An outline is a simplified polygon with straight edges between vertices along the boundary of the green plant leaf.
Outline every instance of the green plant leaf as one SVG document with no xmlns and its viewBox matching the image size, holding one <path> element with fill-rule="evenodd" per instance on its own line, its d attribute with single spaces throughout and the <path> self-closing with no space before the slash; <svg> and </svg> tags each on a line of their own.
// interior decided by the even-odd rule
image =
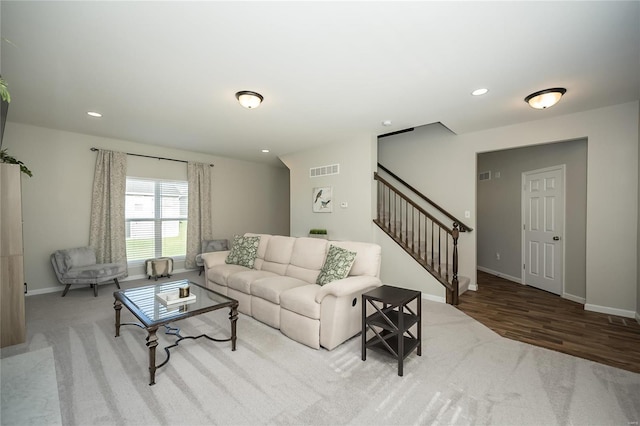
<svg viewBox="0 0 640 426">
<path fill-rule="evenodd" d="M 20 166 L 20 168 L 21 172 L 31 177 L 33 176 L 32 173 L 26 166 L 23 162 L 18 160 L 12 156 L 8 155 L 7 150 L 8 149 L 2 149 L 4 150 L 0 150 L 0 162 L 3 163 L 12 164 L 16 164 Z"/>
<path fill-rule="evenodd" d="M 11 101 L 11 98 L 10 94 L 8 90 L 8 85 L 5 80 L 0 77 L 0 98 L 8 103 L 12 102 Z"/>
</svg>

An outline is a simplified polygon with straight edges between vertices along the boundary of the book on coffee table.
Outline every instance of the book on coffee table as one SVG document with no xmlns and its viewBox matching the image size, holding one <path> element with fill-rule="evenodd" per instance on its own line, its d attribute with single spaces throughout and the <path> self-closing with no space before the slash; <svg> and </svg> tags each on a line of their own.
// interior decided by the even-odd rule
<svg viewBox="0 0 640 426">
<path fill-rule="evenodd" d="M 156 298 L 162 303 L 167 306 L 172 306 L 172 305 L 193 303 L 196 299 L 196 295 L 192 294 L 186 297 L 180 298 L 177 291 L 161 293 L 156 294 Z"/>
</svg>

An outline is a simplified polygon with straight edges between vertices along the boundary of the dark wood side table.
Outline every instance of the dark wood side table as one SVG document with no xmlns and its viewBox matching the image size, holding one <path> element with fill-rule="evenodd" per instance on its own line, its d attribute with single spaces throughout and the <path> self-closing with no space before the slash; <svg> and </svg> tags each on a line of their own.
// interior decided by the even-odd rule
<svg viewBox="0 0 640 426">
<path fill-rule="evenodd" d="M 421 292 L 387 285 L 383 285 L 362 295 L 362 360 L 366 361 L 366 349 L 370 347 L 384 350 L 396 358 L 398 362 L 398 375 L 403 377 L 403 360 L 417 347 L 417 355 L 421 357 Z M 374 307 L 375 312 L 367 316 L 367 305 Z M 367 339 L 367 330 L 373 331 L 373 336 Z M 415 326 L 415 334 L 411 329 Z M 416 305 L 412 309 L 411 305 Z"/>
</svg>

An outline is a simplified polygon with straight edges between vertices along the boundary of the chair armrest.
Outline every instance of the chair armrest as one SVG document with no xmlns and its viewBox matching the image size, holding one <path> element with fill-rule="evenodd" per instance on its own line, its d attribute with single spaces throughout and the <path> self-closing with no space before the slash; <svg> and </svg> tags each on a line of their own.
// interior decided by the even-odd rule
<svg viewBox="0 0 640 426">
<path fill-rule="evenodd" d="M 323 285 L 316 295 L 315 300 L 317 303 L 321 303 L 324 297 L 328 295 L 332 295 L 338 297 L 349 295 L 356 293 L 361 293 L 382 285 L 381 281 L 378 277 L 364 276 L 351 276 L 340 280 L 333 281 L 327 284 Z"/>
<path fill-rule="evenodd" d="M 202 253 L 201 256 L 207 269 L 216 265 L 224 264 L 227 257 L 230 251 L 226 250 L 227 251 L 222 251 Z"/>
</svg>

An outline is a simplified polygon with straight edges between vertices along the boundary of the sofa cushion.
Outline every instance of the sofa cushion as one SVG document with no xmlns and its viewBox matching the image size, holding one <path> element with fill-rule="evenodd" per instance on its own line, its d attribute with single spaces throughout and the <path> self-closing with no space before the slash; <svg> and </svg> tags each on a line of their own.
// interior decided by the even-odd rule
<svg viewBox="0 0 640 426">
<path fill-rule="evenodd" d="M 316 280 L 316 284 L 323 285 L 336 280 L 342 279 L 347 277 L 355 259 L 357 253 L 338 247 L 334 245 L 330 245 L 324 264 Z"/>
<path fill-rule="evenodd" d="M 228 287 L 242 292 L 248 294 L 253 294 L 252 287 L 252 283 L 257 280 L 261 278 L 272 277 L 279 277 L 278 275 L 272 272 L 260 270 L 246 270 L 241 272 L 235 273 L 229 276 L 227 280 L 227 285 Z"/>
<path fill-rule="evenodd" d="M 65 260 L 65 255 L 63 250 L 57 250 L 52 256 L 52 258 L 55 263 L 55 267 L 60 274 L 64 275 L 68 269 L 68 267 Z"/>
<path fill-rule="evenodd" d="M 228 244 L 228 239 L 216 239 L 214 240 L 205 240 L 202 242 L 201 253 L 220 251 L 225 251 L 229 249 Z"/>
<path fill-rule="evenodd" d="M 202 244 L 201 253 L 196 255 L 195 260 L 197 266 L 203 266 L 204 262 L 202 258 L 202 253 L 215 252 L 220 251 L 224 251 L 228 250 L 228 239 L 217 239 L 215 240 L 203 240 Z"/>
<path fill-rule="evenodd" d="M 255 263 L 254 264 L 254 269 L 262 269 L 262 264 L 264 260 L 265 255 L 269 240 L 270 240 L 271 236 L 270 234 L 245 233 L 244 236 L 260 236 L 260 244 L 259 244 Z"/>
<path fill-rule="evenodd" d="M 280 275 L 284 275 L 289 264 L 296 238 L 295 237 L 279 236 L 271 236 L 268 243 L 263 263 L 261 269 L 270 271 Z"/>
<path fill-rule="evenodd" d="M 311 284 L 315 283 L 320 270 L 324 262 L 328 245 L 326 240 L 313 238 L 301 237 L 296 239 L 291 257 L 290 264 L 286 271 L 286 275 L 303 280 Z"/>
<path fill-rule="evenodd" d="M 64 275 L 65 279 L 96 279 L 110 276 L 114 276 L 126 273 L 126 265 L 122 263 L 110 263 L 108 264 L 96 264 L 70 268 Z"/>
<path fill-rule="evenodd" d="M 244 266 L 249 268 L 253 268 L 256 257 L 260 239 L 260 236 L 250 237 L 245 237 L 236 235 L 234 238 L 230 253 L 225 261 L 228 264 L 234 264 Z"/>
<path fill-rule="evenodd" d="M 349 275 L 365 275 L 375 277 L 379 276 L 381 260 L 381 247 L 376 244 L 360 242 L 346 241 L 331 241 L 330 244 L 343 248 L 347 250 L 356 252 L 357 254 Z"/>
<path fill-rule="evenodd" d="M 293 288 L 309 285 L 306 281 L 290 277 L 277 276 L 273 277 L 270 277 L 259 279 L 251 285 L 251 294 L 255 296 L 276 304 L 280 305 L 280 296 L 283 292 Z"/>
<path fill-rule="evenodd" d="M 74 268 L 82 267 L 97 264 L 96 256 L 94 250 L 89 247 L 79 247 L 60 251 L 63 253 L 64 259 L 65 271 Z"/>
<path fill-rule="evenodd" d="M 280 307 L 312 319 L 320 319 L 321 305 L 315 302 L 315 295 L 321 288 L 321 286 L 314 284 L 311 284 L 293 288 L 285 291 L 280 294 Z"/>
<path fill-rule="evenodd" d="M 243 266 L 232 264 L 221 264 L 207 270 L 207 279 L 219 285 L 227 286 L 228 278 L 232 275 L 239 272 L 248 271 L 249 269 Z"/>
</svg>

